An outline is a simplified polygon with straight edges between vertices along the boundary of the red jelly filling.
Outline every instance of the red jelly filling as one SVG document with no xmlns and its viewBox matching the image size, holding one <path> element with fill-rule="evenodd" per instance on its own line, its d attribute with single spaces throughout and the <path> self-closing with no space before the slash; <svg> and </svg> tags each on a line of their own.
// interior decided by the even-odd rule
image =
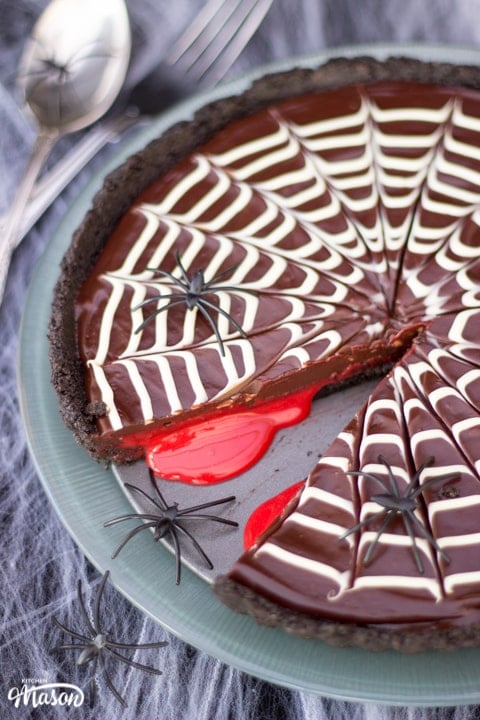
<svg viewBox="0 0 480 720">
<path fill-rule="evenodd" d="M 333 382 L 332 375 L 308 388 L 276 399 L 261 402 L 253 408 L 219 409 L 200 419 L 193 418 L 180 424 L 170 431 L 165 428 L 148 430 L 123 436 L 120 442 L 123 447 L 140 447 L 144 450 L 148 467 L 158 476 L 167 480 L 178 481 L 197 485 L 210 484 L 225 481 L 246 471 L 260 459 L 268 448 L 277 430 L 300 422 L 308 416 L 313 398 L 323 387 Z M 359 373 L 359 363 L 352 363 L 345 371 L 335 374 L 335 382 L 339 383 Z M 364 368 L 371 363 L 366 362 Z"/>
<path fill-rule="evenodd" d="M 275 496 L 266 501 L 256 508 L 247 521 L 244 531 L 244 547 L 246 551 L 255 544 L 260 537 L 275 520 L 283 515 L 285 508 L 305 484 L 302 481 L 287 488 Z"/>
<path fill-rule="evenodd" d="M 215 415 L 210 418 L 186 424 L 182 427 L 170 432 L 163 431 L 149 439 L 146 449 L 146 462 L 155 474 L 165 479 L 197 484 L 209 484 L 225 481 L 247 470 L 261 458 L 268 448 L 277 429 L 297 423 L 308 416 L 312 399 L 318 388 L 310 388 L 304 391 L 271 401 L 265 402 L 252 409 L 239 411 L 231 414 Z"/>
</svg>

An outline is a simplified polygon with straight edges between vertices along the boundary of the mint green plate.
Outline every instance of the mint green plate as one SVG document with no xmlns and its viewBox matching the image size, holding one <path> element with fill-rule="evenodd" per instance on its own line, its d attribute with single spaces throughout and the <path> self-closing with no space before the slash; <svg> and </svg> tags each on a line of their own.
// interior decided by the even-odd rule
<svg viewBox="0 0 480 720">
<path fill-rule="evenodd" d="M 102 573 L 109 567 L 113 584 L 139 608 L 179 637 L 205 652 L 250 674 L 284 686 L 345 700 L 378 702 L 395 705 L 441 706 L 480 703 L 480 650 L 469 649 L 447 653 L 427 653 L 410 656 L 389 652 L 375 654 L 355 649 L 335 649 L 317 641 L 308 641 L 290 636 L 280 630 L 258 627 L 251 618 L 234 614 L 218 602 L 206 581 L 184 567 L 181 586 L 175 586 L 174 564 L 169 553 L 143 533 L 112 562 L 111 554 L 125 532 L 121 527 L 103 528 L 104 521 L 130 511 L 131 507 L 114 474 L 92 461 L 64 427 L 58 413 L 56 398 L 50 385 L 46 332 L 50 310 L 51 291 L 58 275 L 58 265 L 73 232 L 87 210 L 106 173 L 173 123 L 190 117 L 193 111 L 207 101 L 242 90 L 255 77 L 270 71 L 292 67 L 317 65 L 334 55 L 404 55 L 478 65 L 480 53 L 474 50 L 439 47 L 399 46 L 348 47 L 262 69 L 248 77 L 188 101 L 153 121 L 116 149 L 113 160 L 91 182 L 70 208 L 40 262 L 29 291 L 21 332 L 19 362 L 19 395 L 29 446 L 45 490 L 68 531 L 85 554 Z"/>
</svg>

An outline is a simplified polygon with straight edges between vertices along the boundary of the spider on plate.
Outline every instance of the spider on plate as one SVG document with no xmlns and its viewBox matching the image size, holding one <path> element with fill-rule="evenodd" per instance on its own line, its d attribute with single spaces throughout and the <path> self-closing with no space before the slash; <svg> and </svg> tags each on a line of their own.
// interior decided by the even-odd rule
<svg viewBox="0 0 480 720">
<path fill-rule="evenodd" d="M 51 649 L 51 653 L 69 650 L 80 651 L 77 660 L 77 665 L 83 665 L 91 663 L 92 669 L 89 681 L 90 697 L 90 708 L 94 705 L 96 697 L 96 685 L 95 676 L 99 668 L 106 685 L 119 702 L 126 708 L 127 704 L 114 684 L 106 666 L 107 657 L 117 660 L 131 667 L 156 675 L 162 675 L 161 670 L 133 661 L 118 651 L 162 648 L 168 644 L 164 641 L 144 644 L 126 643 L 119 642 L 113 639 L 111 631 L 104 628 L 100 619 L 100 607 L 103 593 L 110 573 L 107 569 L 97 587 L 93 611 L 93 619 L 91 620 L 87 612 L 82 593 L 81 580 L 77 584 L 77 594 L 80 612 L 88 633 L 83 634 L 64 625 L 55 616 L 53 619 L 56 625 L 65 633 L 78 641 L 57 646 Z"/>
<path fill-rule="evenodd" d="M 165 270 L 150 268 L 146 269 L 162 277 L 168 278 L 179 291 L 163 295 L 161 294 L 148 298 L 132 309 L 137 310 L 147 305 L 165 300 L 165 304 L 151 312 L 139 326 L 135 329 L 135 333 L 139 333 L 159 314 L 177 305 L 184 304 L 188 310 L 196 309 L 205 319 L 211 328 L 220 347 L 221 355 L 225 356 L 224 343 L 219 330 L 218 325 L 213 316 L 212 311 L 219 313 L 229 320 L 242 337 L 246 338 L 246 333 L 234 317 L 220 306 L 210 300 L 206 297 L 221 291 L 230 292 L 239 292 L 257 295 L 252 289 L 217 284 L 224 278 L 232 273 L 238 265 L 229 268 L 217 274 L 210 280 L 206 282 L 203 269 L 196 270 L 193 275 L 189 276 L 177 252 L 176 261 L 179 268 L 181 277 L 177 277 Z"/>
</svg>

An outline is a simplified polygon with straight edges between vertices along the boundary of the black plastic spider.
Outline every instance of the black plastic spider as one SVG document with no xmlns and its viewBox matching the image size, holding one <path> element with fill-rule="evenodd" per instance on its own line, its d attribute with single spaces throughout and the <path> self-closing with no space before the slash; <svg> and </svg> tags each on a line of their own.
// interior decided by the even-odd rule
<svg viewBox="0 0 480 720">
<path fill-rule="evenodd" d="M 105 53 L 99 41 L 93 41 L 78 49 L 69 56 L 66 60 L 60 61 L 52 50 L 46 47 L 38 37 L 32 35 L 32 42 L 36 44 L 39 50 L 36 60 L 38 64 L 38 68 L 19 76 L 22 78 L 28 78 L 37 77 L 39 82 L 45 82 L 49 81 L 53 84 L 64 84 L 75 72 L 75 64 L 82 61 L 89 61 L 100 58 L 110 57 L 112 54 Z M 98 52 L 93 52 L 94 47 L 98 47 Z"/>
<path fill-rule="evenodd" d="M 118 650 L 157 649 L 163 647 L 169 643 L 161 642 L 143 644 L 125 643 L 116 642 L 111 637 L 111 632 L 102 629 L 100 618 L 100 605 L 105 585 L 109 576 L 108 569 L 103 576 L 97 588 L 93 612 L 93 623 L 89 618 L 82 595 L 82 588 L 80 579 L 77 585 L 77 592 L 80 611 L 88 631 L 89 636 L 80 633 L 65 626 L 55 616 L 53 619 L 57 626 L 65 633 L 81 642 L 61 645 L 51 649 L 51 653 L 62 650 L 81 650 L 77 660 L 77 665 L 92 663 L 92 672 L 89 680 L 90 698 L 90 707 L 94 705 L 96 694 L 96 688 L 95 675 L 99 666 L 106 685 L 119 702 L 126 708 L 127 704 L 113 683 L 105 664 L 106 654 L 124 663 L 133 668 L 142 670 L 155 675 L 162 675 L 161 671 L 146 665 L 134 661 L 122 655 Z"/>
<path fill-rule="evenodd" d="M 458 477 L 458 473 L 450 473 L 430 479 L 420 485 L 419 479 L 423 470 L 434 462 L 434 456 L 429 457 L 420 467 L 404 490 L 400 491 L 397 481 L 390 465 L 381 454 L 378 459 L 387 469 L 388 473 L 389 487 L 379 475 L 362 471 L 352 471 L 347 474 L 358 476 L 365 476 L 379 484 L 386 492 L 370 496 L 372 500 L 383 507 L 383 509 L 370 515 L 350 529 L 339 538 L 341 540 L 380 519 L 385 518 L 372 543 L 369 547 L 363 562 L 367 565 L 371 560 L 381 536 L 387 529 L 396 517 L 400 517 L 412 544 L 412 550 L 419 574 L 424 574 L 423 562 L 416 543 L 414 529 L 415 527 L 446 562 L 450 561 L 449 556 L 442 550 L 429 530 L 420 520 L 415 512 L 420 506 L 418 500 L 424 490 L 436 482 L 449 480 Z"/>
<path fill-rule="evenodd" d="M 193 535 L 180 521 L 193 520 L 209 520 L 238 528 L 238 522 L 208 514 L 198 514 L 198 511 L 235 500 L 235 495 L 180 510 L 177 503 L 168 505 L 158 486 L 152 471 L 149 471 L 152 484 L 156 494 L 156 498 L 149 495 L 142 489 L 125 482 L 125 487 L 132 491 L 137 492 L 155 506 L 156 513 L 130 513 L 108 521 L 104 524 L 105 528 L 132 518 L 146 521 L 129 532 L 114 552 L 111 558 L 115 558 L 127 543 L 140 532 L 146 529 L 154 529 L 153 537 L 156 542 L 169 535 L 174 549 L 176 560 L 176 585 L 180 584 L 181 578 L 181 554 L 179 534 L 189 538 L 195 548 L 206 564 L 209 569 L 213 569 L 213 564 Z"/>
<path fill-rule="evenodd" d="M 185 304 L 188 310 L 198 309 L 212 329 L 219 344 L 222 356 L 225 356 L 224 344 L 219 331 L 218 326 L 211 314 L 211 310 L 216 311 L 230 321 L 242 337 L 246 338 L 246 333 L 237 321 L 226 311 L 218 305 L 208 300 L 206 296 L 221 291 L 241 292 L 256 295 L 255 291 L 245 288 L 237 288 L 233 286 L 216 284 L 233 272 L 238 265 L 231 267 L 216 275 L 209 281 L 205 280 L 203 269 L 199 269 L 190 277 L 187 273 L 177 252 L 176 261 L 181 273 L 180 279 L 168 271 L 151 268 L 147 268 L 158 275 L 170 279 L 180 291 L 148 298 L 132 309 L 136 310 L 151 303 L 156 303 L 160 300 L 167 300 L 166 304 L 156 309 L 135 329 L 135 333 L 139 332 L 160 313 L 180 304 Z"/>
<path fill-rule="evenodd" d="M 29 72 L 21 73 L 18 78 L 23 81 L 30 103 L 36 106 L 37 93 L 44 94 L 49 87 L 50 99 L 48 113 L 52 115 L 54 108 L 57 122 L 63 121 L 64 112 L 74 97 L 77 102 L 81 99 L 75 91 L 75 82 L 85 71 L 85 64 L 88 71 L 88 63 L 93 60 L 111 56 L 102 50 L 101 44 L 97 41 L 88 44 L 72 53 L 66 60 L 60 60 L 50 48 L 45 48 L 40 40 L 36 37 L 32 37 L 32 41 L 38 45 L 36 64 Z M 94 48 L 98 48 L 95 53 Z"/>
</svg>

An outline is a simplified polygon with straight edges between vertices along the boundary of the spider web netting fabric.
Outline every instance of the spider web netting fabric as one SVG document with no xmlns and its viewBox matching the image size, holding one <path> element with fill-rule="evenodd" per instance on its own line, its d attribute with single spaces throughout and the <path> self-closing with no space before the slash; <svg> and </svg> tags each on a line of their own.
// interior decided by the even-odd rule
<svg viewBox="0 0 480 720">
<path fill-rule="evenodd" d="M 88 676 L 85 667 L 77 667 L 73 653 L 51 656 L 48 649 L 65 641 L 51 619 L 57 615 L 67 627 L 82 629 L 76 597 L 76 580 L 82 580 L 87 607 L 91 606 L 99 576 L 72 541 L 47 500 L 28 453 L 20 416 L 16 388 L 16 369 L 19 323 L 27 288 L 36 263 L 51 234 L 73 198 L 104 157 L 102 152 L 69 188 L 31 232 L 14 257 L 0 317 L 0 521 L 1 532 L 0 593 L 1 632 L 0 637 L 0 715 L 3 720 L 33 718 L 66 718 L 65 708 L 16 708 L 7 699 L 8 688 L 19 685 L 22 678 L 44 678 L 84 685 Z M 139 662 L 156 664 L 164 673 L 158 678 L 118 664 L 111 675 L 129 706 L 124 710 L 100 681 L 97 705 L 92 711 L 86 706 L 68 711 L 68 717 L 180 720 L 419 720 L 464 720 L 480 716 L 475 706 L 450 709 L 389 708 L 377 705 L 341 702 L 275 687 L 247 676 L 187 646 L 136 609 L 108 584 L 103 598 L 110 624 L 119 640 L 141 643 L 169 640 L 168 646 L 154 654 L 139 651 L 132 657 Z M 229 76 L 269 61 L 319 50 L 325 46 L 374 41 L 424 41 L 474 45 L 480 42 L 480 26 L 473 21 L 478 8 L 474 0 L 440 0 L 424 3 L 412 0 L 318 0 L 276 0 L 267 20 Z M 0 0 L 0 210 L 7 208 L 35 133 L 20 111 L 14 93 L 15 71 L 25 37 L 46 0 Z M 133 26 L 135 51 L 129 80 L 130 84 L 158 62 L 160 48 L 189 22 L 202 3 L 198 0 L 178 0 L 174 3 L 156 0 L 131 0 L 129 7 Z M 57 158 L 74 139 L 67 139 L 56 149 Z"/>
</svg>

